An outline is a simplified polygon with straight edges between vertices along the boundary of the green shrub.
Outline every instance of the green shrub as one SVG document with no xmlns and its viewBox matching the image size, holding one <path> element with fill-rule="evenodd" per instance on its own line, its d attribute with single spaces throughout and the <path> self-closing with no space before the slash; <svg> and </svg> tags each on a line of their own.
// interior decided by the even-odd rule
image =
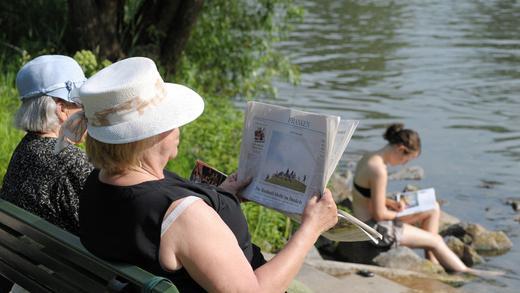
<svg viewBox="0 0 520 293">
<path fill-rule="evenodd" d="M 18 93 L 15 86 L 15 80 L 19 67 L 23 61 L 22 59 L 7 61 L 5 57 L 1 56 L 0 59 L 0 67 L 2 71 L 0 73 L 0 150 L 0 178 L 2 181 L 7 168 L 11 155 L 18 142 L 23 137 L 23 132 L 13 127 L 13 116 L 19 105 Z"/>
</svg>

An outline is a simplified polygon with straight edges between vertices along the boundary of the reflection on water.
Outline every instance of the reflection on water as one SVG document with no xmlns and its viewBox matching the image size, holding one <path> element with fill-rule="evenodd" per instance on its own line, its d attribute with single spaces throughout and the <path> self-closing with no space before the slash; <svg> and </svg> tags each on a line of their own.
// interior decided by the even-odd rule
<svg viewBox="0 0 520 293">
<path fill-rule="evenodd" d="M 520 259 L 520 224 L 512 220 L 515 214 L 510 207 L 503 204 L 505 198 L 520 195 L 520 2 L 511 0 L 503 1 L 426 1 L 420 0 L 380 1 L 308 0 L 303 3 L 307 11 L 302 24 L 298 24 L 288 40 L 280 45 L 280 49 L 287 53 L 302 70 L 302 84 L 296 87 L 281 83 L 276 84 L 280 98 L 272 102 L 308 110 L 339 114 L 344 117 L 362 120 L 348 149 L 344 164 L 364 151 L 380 147 L 384 143 L 381 136 L 386 125 L 391 122 L 401 121 L 421 134 L 424 146 L 422 156 L 411 164 L 419 164 L 425 169 L 427 177 L 419 183 L 422 187 L 435 186 L 441 198 L 449 202 L 444 208 L 465 220 L 478 222 L 492 229 L 501 229 L 507 231 L 515 244 L 513 251 L 503 256 L 490 259 L 487 265 L 518 272 L 508 277 L 498 279 L 496 288 L 477 283 L 466 286 L 472 291 L 509 290 L 519 285 Z M 393 182 L 391 187 L 401 189 L 402 182 Z"/>
</svg>

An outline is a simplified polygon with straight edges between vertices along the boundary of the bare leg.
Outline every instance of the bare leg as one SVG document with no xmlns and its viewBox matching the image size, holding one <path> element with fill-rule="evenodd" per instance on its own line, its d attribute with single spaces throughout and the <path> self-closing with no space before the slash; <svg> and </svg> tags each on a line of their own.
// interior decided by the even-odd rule
<svg viewBox="0 0 520 293">
<path fill-rule="evenodd" d="M 439 230 L 440 210 L 438 203 L 437 202 L 436 205 L 435 209 L 434 209 L 428 213 L 429 216 L 425 218 L 421 224 L 421 228 L 433 234 L 438 234 Z M 427 249 L 425 251 L 425 255 L 427 259 L 428 259 L 434 263 L 439 263 L 434 254 L 431 250 Z"/>
<path fill-rule="evenodd" d="M 437 235 L 439 231 L 440 210 L 440 206 L 436 202 L 436 206 L 433 210 L 417 214 L 411 215 L 407 217 L 404 217 L 400 220 L 405 223 L 412 224 L 418 223 L 422 229 L 431 233 Z M 426 248 L 425 251 L 425 257 L 434 263 L 439 263 L 435 255 L 431 250 Z"/>
<path fill-rule="evenodd" d="M 432 233 L 408 224 L 403 224 L 403 235 L 400 244 L 406 246 L 413 248 L 421 248 L 430 250 L 435 257 L 444 268 L 451 271 L 460 272 L 468 272 L 468 268 L 448 247 L 443 240 L 441 236 Z"/>
</svg>

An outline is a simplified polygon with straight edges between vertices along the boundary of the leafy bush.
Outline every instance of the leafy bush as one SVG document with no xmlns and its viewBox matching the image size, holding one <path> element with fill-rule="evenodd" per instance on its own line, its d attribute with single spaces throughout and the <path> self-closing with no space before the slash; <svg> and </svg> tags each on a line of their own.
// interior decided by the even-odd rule
<svg viewBox="0 0 520 293">
<path fill-rule="evenodd" d="M 103 61 L 99 61 L 97 56 L 91 51 L 87 50 L 82 50 L 75 53 L 73 57 L 80 65 L 84 72 L 86 77 L 89 77 L 101 69 L 111 64 L 109 60 L 104 59 Z"/>
<path fill-rule="evenodd" d="M 272 85 L 272 79 L 279 78 L 295 83 L 299 78 L 299 73 L 296 67 L 291 64 L 286 57 L 273 48 L 274 43 L 284 37 L 289 28 L 291 22 L 301 19 L 304 11 L 293 4 L 293 0 L 232 1 L 222 0 L 207 1 L 186 49 L 180 63 L 180 69 L 177 77 L 185 83 L 202 87 L 207 92 L 226 98 L 238 96 L 250 98 L 263 94 L 271 97 L 277 95 Z"/>
</svg>

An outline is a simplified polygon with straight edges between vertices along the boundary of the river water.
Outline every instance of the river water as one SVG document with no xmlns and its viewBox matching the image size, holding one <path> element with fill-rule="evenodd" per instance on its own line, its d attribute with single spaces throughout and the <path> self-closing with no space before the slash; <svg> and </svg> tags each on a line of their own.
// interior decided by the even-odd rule
<svg viewBox="0 0 520 293">
<path fill-rule="evenodd" d="M 423 145 L 421 157 L 408 164 L 421 166 L 425 171 L 425 179 L 414 183 L 422 187 L 435 187 L 439 198 L 446 201 L 443 209 L 466 221 L 477 222 L 490 229 L 504 230 L 516 245 L 508 254 L 490 258 L 480 268 L 496 268 L 508 271 L 507 276 L 491 281 L 476 281 L 462 287 L 469 292 L 513 292 L 520 288 L 520 223 L 513 219 L 520 215 L 504 202 L 510 197 L 520 198 L 520 1 L 481 0 L 435 1 L 413 0 L 377 1 L 316 0 L 301 2 L 306 11 L 303 22 L 296 25 L 288 40 L 279 44 L 279 48 L 301 69 L 301 84 L 294 86 L 279 81 L 275 84 L 279 94 L 278 98 L 269 102 L 310 111 L 323 112 L 339 115 L 346 119 L 359 119 L 360 124 L 345 154 L 342 166 L 346 168 L 365 151 L 378 148 L 384 145 L 382 134 L 387 124 L 398 121 L 420 133 Z M 405 182 L 391 182 L 390 188 L 401 189 Z"/>
</svg>

